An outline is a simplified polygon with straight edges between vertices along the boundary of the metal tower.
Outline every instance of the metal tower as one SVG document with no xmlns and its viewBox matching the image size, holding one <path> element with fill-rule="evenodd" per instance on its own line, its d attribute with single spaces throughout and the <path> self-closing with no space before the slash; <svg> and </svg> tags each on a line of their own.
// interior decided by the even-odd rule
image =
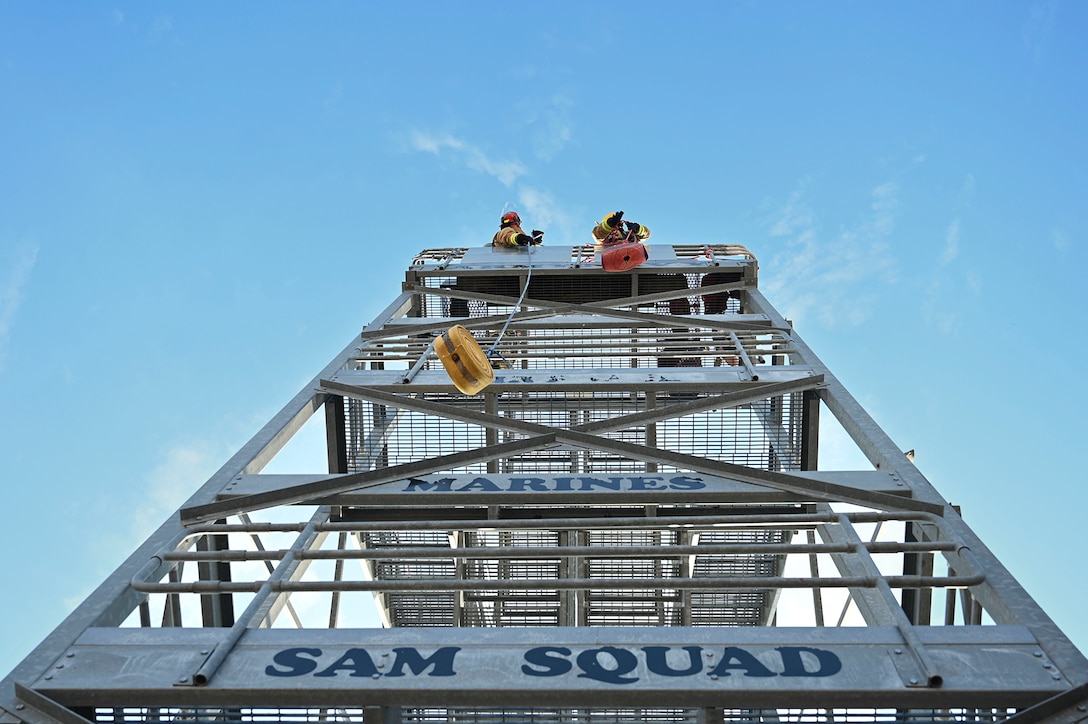
<svg viewBox="0 0 1088 724">
<path fill-rule="evenodd" d="M 1088 662 L 759 292 L 756 259 L 740 246 L 652 245 L 648 262 L 629 272 L 607 273 L 593 247 L 432 249 L 416 257 L 394 301 L 208 481 L 0 685 L 0 724 L 167 722 L 769 722 L 1078 721 L 1088 716 Z M 459 394 L 433 351 L 436 339 L 457 323 L 471 331 L 498 365 L 493 383 L 475 396 Z M 261 474 L 310 417 L 325 427 L 327 443 L 307 475 Z M 823 470 L 819 455 L 819 416 L 831 415 L 872 465 L 862 470 Z"/>
</svg>

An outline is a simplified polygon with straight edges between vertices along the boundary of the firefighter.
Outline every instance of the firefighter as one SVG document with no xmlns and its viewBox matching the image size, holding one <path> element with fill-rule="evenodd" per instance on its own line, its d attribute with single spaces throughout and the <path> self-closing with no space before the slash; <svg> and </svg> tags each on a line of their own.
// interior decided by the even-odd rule
<svg viewBox="0 0 1088 724">
<path fill-rule="evenodd" d="M 628 232 L 633 231 L 636 240 L 641 242 L 650 237 L 650 230 L 645 226 L 634 222 L 622 220 L 624 211 L 617 211 L 607 215 L 592 229 L 592 234 L 596 242 L 603 244 L 615 243 L 625 239 Z M 624 223 L 627 227 L 627 231 L 624 230 Z"/>
<path fill-rule="evenodd" d="M 493 238 L 492 246 L 512 248 L 517 246 L 538 245 L 542 243 L 543 231 L 533 230 L 531 235 L 526 234 L 522 229 L 520 216 L 515 212 L 511 211 L 503 214 L 500 220 L 500 228 Z"/>
</svg>

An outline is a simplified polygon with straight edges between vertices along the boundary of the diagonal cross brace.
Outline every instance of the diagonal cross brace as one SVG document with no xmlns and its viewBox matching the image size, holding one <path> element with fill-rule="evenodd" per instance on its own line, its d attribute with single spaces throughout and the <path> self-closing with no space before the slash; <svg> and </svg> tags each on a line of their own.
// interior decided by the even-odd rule
<svg viewBox="0 0 1088 724">
<path fill-rule="evenodd" d="M 514 454 L 540 449 L 555 444 L 553 429 L 542 425 L 458 408 L 417 398 L 390 394 L 371 389 L 322 380 L 323 389 L 404 409 L 414 410 L 461 421 L 515 431 L 534 436 L 518 441 L 339 477 L 187 508 L 180 510 L 182 523 L 187 525 L 220 516 L 294 503 L 444 470 L 457 466 L 484 462 Z M 823 377 L 810 377 L 799 380 L 761 385 L 745 391 L 725 394 L 578 426 L 579 431 L 588 432 L 618 429 L 631 424 L 642 424 L 715 407 L 735 406 L 771 395 L 778 395 L 818 386 Z"/>
<path fill-rule="evenodd" d="M 39 713 L 49 718 L 49 721 L 59 724 L 92 724 L 91 721 L 65 706 L 33 689 L 18 682 L 14 683 L 16 697 Z"/>
<path fill-rule="evenodd" d="M 558 442 L 672 466 L 677 468 L 741 481 L 795 494 L 815 501 L 849 503 L 881 510 L 914 510 L 943 515 L 943 506 L 926 502 L 875 491 L 866 491 L 846 485 L 811 479 L 780 472 L 763 470 L 635 444 L 574 431 L 564 431 L 555 434 Z"/>
<path fill-rule="evenodd" d="M 647 304 L 659 301 L 667 301 L 683 297 L 696 296 L 744 289 L 750 287 L 742 282 L 732 282 L 705 286 L 698 289 L 684 289 L 665 291 L 648 294 L 603 300 L 597 304 L 604 307 L 620 307 L 638 304 Z M 430 287 L 419 285 L 403 284 L 402 291 L 408 293 L 432 294 L 436 296 L 453 297 L 470 300 L 486 301 L 513 306 L 511 302 L 515 301 L 513 297 L 479 292 Z M 542 308 L 581 307 L 588 307 L 597 305 L 547 301 L 531 299 L 525 301 L 533 306 Z"/>
<path fill-rule="evenodd" d="M 627 320 L 633 320 L 666 326 L 676 326 L 679 315 L 662 315 L 615 308 L 690 295 L 674 292 L 662 292 L 654 294 L 607 300 L 599 303 L 581 304 L 540 300 L 529 298 L 523 299 L 521 305 L 535 307 L 541 310 L 549 310 L 554 314 L 582 313 L 609 316 Z M 417 286 L 405 290 L 441 296 L 446 296 L 513 306 L 517 303 L 517 299 L 509 296 L 474 292 L 453 292 L 449 290 Z M 716 329 L 775 330 L 789 333 L 791 329 L 774 327 L 766 322 L 732 321 L 723 321 L 699 318 L 698 325 Z M 698 290 L 700 295 L 719 288 L 742 288 L 738 285 L 725 284 L 705 287 Z M 383 336 L 381 330 L 366 334 L 368 339 Z M 467 324 L 475 324 L 476 319 L 468 319 Z M 520 312 L 512 316 L 515 320 L 520 318 Z M 530 312 L 535 319 L 541 315 Z"/>
<path fill-rule="evenodd" d="M 381 328 L 363 332 L 361 336 L 365 340 L 380 340 L 402 336 L 419 336 L 448 330 L 450 326 L 449 318 L 442 318 L 442 321 L 429 324 L 413 325 L 403 325 L 391 329 L 389 325 L 396 325 L 395 320 L 391 320 Z M 461 325 L 471 329 L 494 327 L 505 323 L 507 319 L 511 318 L 511 314 L 501 314 L 482 317 L 458 318 Z M 520 310 L 514 315 L 514 319 L 521 321 L 527 321 L 551 317 L 560 312 L 553 309 L 537 309 L 535 310 Z"/>
<path fill-rule="evenodd" d="M 703 410 L 736 405 L 765 397 L 817 386 L 820 379 L 809 379 L 761 385 L 744 392 L 726 394 L 582 425 L 564 431 L 525 421 L 456 408 L 414 397 L 401 396 L 322 380 L 324 389 L 383 404 L 531 435 L 523 440 L 382 469 L 327 479 L 182 510 L 182 521 L 188 523 L 247 510 L 305 501 L 314 497 L 335 494 L 447 469 L 454 466 L 471 464 L 563 443 L 671 465 L 675 467 L 738 480 L 822 501 L 850 503 L 885 510 L 919 510 L 941 515 L 944 507 L 935 504 L 774 471 L 767 471 L 600 437 L 596 433 L 675 417 Z"/>
<path fill-rule="evenodd" d="M 183 526 L 238 513 L 307 501 L 315 498 L 332 495 L 403 479 L 443 471 L 455 467 L 474 464 L 512 455 L 538 450 L 556 444 L 555 434 L 546 434 L 486 447 L 359 473 L 350 474 L 289 487 L 181 509 L 179 513 Z"/>
<path fill-rule="evenodd" d="M 658 422 L 708 410 L 735 407 L 765 399 L 819 387 L 823 381 L 822 374 L 788 381 L 753 385 L 737 391 L 709 396 L 682 403 L 659 407 L 588 423 L 572 426 L 570 430 L 588 433 L 613 431 L 627 427 Z M 534 435 L 550 433 L 556 429 L 541 424 L 448 405 L 416 397 L 389 393 L 362 386 L 351 385 L 324 379 L 319 382 L 323 390 L 394 407 L 487 427 Z"/>
<path fill-rule="evenodd" d="M 558 441 L 581 447 L 619 454 L 633 459 L 663 463 L 674 467 L 733 479 L 828 502 L 844 502 L 885 510 L 914 510 L 943 515 L 943 506 L 913 499 L 774 471 L 768 471 L 606 438 L 593 434 L 677 417 L 705 410 L 732 406 L 819 386 L 822 376 L 799 380 L 761 385 L 739 392 L 729 393 L 572 427 L 567 432 L 530 422 L 462 409 L 452 409 L 444 404 L 321 380 L 324 389 L 389 405 L 402 407 L 462 421 L 534 435 L 554 433 Z"/>
</svg>

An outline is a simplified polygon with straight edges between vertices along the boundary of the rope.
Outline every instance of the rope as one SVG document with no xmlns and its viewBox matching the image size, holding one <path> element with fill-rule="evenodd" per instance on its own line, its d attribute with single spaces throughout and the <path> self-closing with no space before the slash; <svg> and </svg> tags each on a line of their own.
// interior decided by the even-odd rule
<svg viewBox="0 0 1088 724">
<path fill-rule="evenodd" d="M 497 354 L 500 359 L 506 364 L 508 368 L 512 366 L 501 354 L 496 352 L 496 348 L 505 334 L 508 327 L 516 313 L 520 310 L 521 305 L 529 288 L 532 272 L 532 266 L 531 255 L 532 243 L 526 246 L 528 271 L 526 279 L 525 285 L 514 308 L 508 317 L 495 341 L 487 352 L 486 357 L 491 358 L 492 354 Z"/>
</svg>

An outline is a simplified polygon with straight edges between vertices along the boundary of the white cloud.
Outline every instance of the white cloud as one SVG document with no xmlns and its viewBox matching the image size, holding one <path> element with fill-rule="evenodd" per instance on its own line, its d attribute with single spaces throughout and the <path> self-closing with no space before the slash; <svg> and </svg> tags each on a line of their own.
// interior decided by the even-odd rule
<svg viewBox="0 0 1088 724">
<path fill-rule="evenodd" d="M 119 9 L 115 8 L 112 12 L 112 20 L 115 26 L 118 26 L 124 23 L 125 17 L 123 12 Z"/>
<path fill-rule="evenodd" d="M 785 204 L 774 212 L 768 220 L 770 236 L 785 238 L 785 246 L 767 266 L 776 272 L 763 281 L 769 296 L 796 321 L 811 314 L 828 326 L 860 324 L 868 318 L 875 306 L 876 279 L 886 280 L 894 276 L 895 265 L 887 238 L 891 233 L 899 205 L 897 185 L 887 182 L 873 189 L 868 213 L 856 230 L 845 228 L 828 240 L 821 237 L 816 222 L 816 216 L 807 204 L 803 187 L 793 193 Z"/>
<path fill-rule="evenodd" d="M 132 533 L 137 543 L 141 542 L 184 502 L 203 485 L 225 459 L 221 446 L 208 441 L 195 441 L 176 445 L 166 451 L 162 462 L 149 473 L 144 498 L 138 503 L 132 517 Z"/>
<path fill-rule="evenodd" d="M 1054 249 L 1059 252 L 1067 252 L 1072 246 L 1067 234 L 1062 230 L 1056 229 L 1051 232 L 1051 241 Z"/>
<path fill-rule="evenodd" d="M 544 160 L 550 160 L 559 154 L 571 139 L 573 134 L 571 126 L 556 119 L 549 122 L 546 127 L 535 134 L 533 138 L 536 156 Z"/>
<path fill-rule="evenodd" d="M 152 43 L 156 43 L 169 37 L 172 36 L 174 28 L 172 18 L 168 16 L 158 16 L 153 21 L 147 36 L 148 41 Z"/>
<path fill-rule="evenodd" d="M 466 162 L 469 168 L 483 172 L 496 178 L 505 186 L 509 187 L 518 177 L 525 175 L 527 171 L 523 165 L 516 161 L 495 161 L 478 149 L 471 148 L 467 155 Z"/>
<path fill-rule="evenodd" d="M 515 211 L 521 216 L 523 226 L 526 230 L 539 229 L 545 232 L 545 245 L 551 245 L 592 241 L 590 233 L 593 223 L 577 217 L 569 212 L 549 191 L 529 185 L 519 184 L 514 197 L 503 205 L 500 213 Z M 466 229 L 466 244 L 477 244 L 479 229 Z"/>
<path fill-rule="evenodd" d="M 570 97 L 561 93 L 556 93 L 542 103 L 535 100 L 520 102 L 519 107 L 526 113 L 526 124 L 532 129 L 531 138 L 535 156 L 547 162 L 556 157 L 566 146 L 574 135 L 569 110 L 575 104 Z"/>
<path fill-rule="evenodd" d="M 959 325 L 959 315 L 947 306 L 947 297 L 944 284 L 935 276 L 931 281 L 923 297 L 920 307 L 923 317 L 928 325 L 943 334 L 951 334 L 957 330 Z M 976 279 L 976 284 L 981 284 L 980 280 Z"/>
<path fill-rule="evenodd" d="M 36 263 L 38 248 L 36 243 L 30 242 L 18 246 L 8 251 L 0 260 L 0 372 L 3 372 L 3 360 L 6 355 L 7 341 L 24 297 L 25 290 L 29 283 L 32 271 Z"/>
<path fill-rule="evenodd" d="M 973 295 L 977 296 L 981 293 L 983 284 L 981 276 L 976 271 L 968 270 L 966 274 L 966 287 Z"/>
<path fill-rule="evenodd" d="M 949 287 L 959 290 L 964 289 L 975 295 L 981 293 L 983 281 L 981 276 L 975 269 L 964 272 L 963 283 L 947 284 L 935 270 L 921 307 L 924 318 L 929 326 L 946 335 L 957 332 L 960 325 L 960 316 L 947 291 Z M 960 258 L 961 246 L 961 219 L 958 215 L 948 225 L 945 231 L 944 244 L 939 254 L 938 267 L 947 267 Z M 969 173 L 965 177 L 961 188 L 957 205 L 961 212 L 970 206 L 976 187 L 976 181 L 974 175 Z"/>
<path fill-rule="evenodd" d="M 806 183 L 802 181 L 802 187 L 793 193 L 785 205 L 777 211 L 776 217 L 772 222 L 769 234 L 773 236 L 787 236 L 792 234 L 800 227 L 809 227 L 813 222 L 812 212 L 801 201 Z"/>
<path fill-rule="evenodd" d="M 415 130 L 408 136 L 408 145 L 411 150 L 432 154 L 436 156 L 448 156 L 464 164 L 467 168 L 488 174 L 508 188 L 516 188 L 516 201 L 507 204 L 502 210 L 517 210 L 527 227 L 547 231 L 546 243 L 564 243 L 588 235 L 588 230 L 592 225 L 576 219 L 561 206 L 550 192 L 540 188 L 516 182 L 528 173 L 527 168 L 517 160 L 496 160 L 490 157 L 480 148 L 458 137 L 448 134 L 438 134 Z M 556 127 L 552 139 L 540 141 L 548 146 L 549 152 L 557 152 L 570 134 L 569 128 Z"/>
<path fill-rule="evenodd" d="M 929 320 L 943 335 L 952 335 L 958 331 L 959 327 L 959 316 L 953 312 L 937 310 L 930 316 Z"/>
<path fill-rule="evenodd" d="M 946 230 L 945 241 L 945 246 L 940 259 L 942 264 L 949 264 L 959 255 L 959 235 L 960 223 L 959 219 L 954 219 Z"/>
<path fill-rule="evenodd" d="M 464 143 L 458 139 L 448 135 L 442 135 L 438 136 L 424 133 L 419 131 L 414 131 L 411 136 L 410 143 L 413 149 L 419 151 L 428 152 L 437 155 L 445 148 L 460 149 L 464 147 Z"/>
<path fill-rule="evenodd" d="M 578 223 L 559 204 L 550 193 L 530 186 L 524 186 L 519 189 L 518 196 L 518 202 L 525 211 L 524 220 L 535 228 L 546 230 L 552 229 L 569 234 L 573 229 L 586 226 Z M 549 234 L 546 240 L 552 243 L 560 241 L 557 234 Z"/>
<path fill-rule="evenodd" d="M 1024 28 L 1023 35 L 1024 46 L 1030 57 L 1035 62 L 1039 62 L 1051 40 L 1056 24 L 1056 3 L 1051 0 L 1033 3 L 1029 9 L 1029 16 Z"/>
<path fill-rule="evenodd" d="M 86 506 L 109 506 L 109 511 L 96 511 L 101 518 L 117 521 L 115 526 L 105 526 L 100 534 L 87 541 L 88 555 L 101 568 L 123 553 L 134 550 L 144 543 L 187 499 L 201 487 L 227 457 L 229 450 L 226 443 L 209 440 L 178 443 L 156 456 L 161 462 L 148 473 L 136 481 L 137 485 L 114 490 L 111 503 L 102 502 L 101 495 L 80 501 Z M 72 609 L 81 602 L 90 589 L 86 588 L 65 598 L 65 604 Z M 88 576 L 110 572 L 107 568 L 90 570 Z M 122 509 L 131 511 L 123 516 L 115 511 Z"/>
<path fill-rule="evenodd" d="M 875 188 L 872 193 L 873 200 L 871 206 L 873 213 L 873 226 L 877 233 L 885 235 L 891 232 L 899 205 L 898 198 L 898 186 L 893 182 L 889 182 Z"/>
<path fill-rule="evenodd" d="M 464 162 L 468 168 L 485 173 L 496 178 L 505 186 L 510 187 L 516 179 L 526 174 L 528 170 L 517 160 L 494 160 L 480 149 L 459 139 L 449 135 L 434 135 L 416 131 L 411 134 L 409 141 L 413 150 L 440 155 L 447 150 L 451 151 Z"/>
</svg>

